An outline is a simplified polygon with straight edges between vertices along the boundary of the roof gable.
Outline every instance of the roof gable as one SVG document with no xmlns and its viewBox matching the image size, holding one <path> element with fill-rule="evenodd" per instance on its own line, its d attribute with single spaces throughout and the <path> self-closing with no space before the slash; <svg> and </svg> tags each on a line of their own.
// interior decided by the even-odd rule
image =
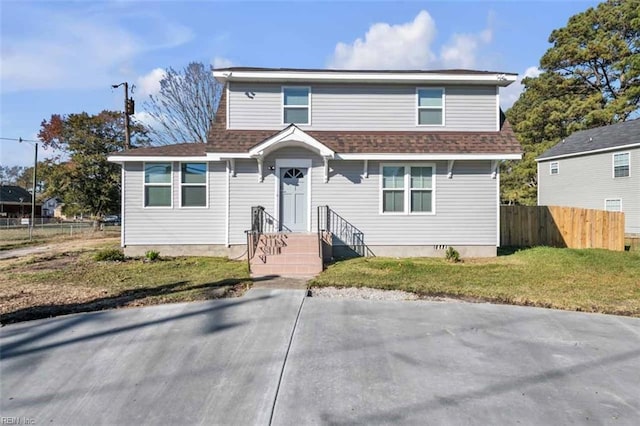
<svg viewBox="0 0 640 426">
<path fill-rule="evenodd" d="M 287 128 L 256 145 L 248 151 L 251 157 L 263 157 L 275 150 L 287 146 L 303 146 L 311 150 L 316 152 L 321 156 L 327 158 L 334 158 L 335 152 L 331 149 L 293 124 L 287 127 Z"/>
<path fill-rule="evenodd" d="M 640 146 L 640 119 L 637 119 L 628 121 L 581 131 L 575 132 L 536 158 L 542 160 L 560 157 L 571 156 L 603 151 L 614 150 L 619 148 L 632 146 L 636 145 Z"/>
<path fill-rule="evenodd" d="M 2 185 L 0 188 L 0 202 L 7 203 L 21 203 L 19 202 L 27 203 L 31 203 L 31 193 L 25 189 L 21 187 L 12 185 Z"/>
</svg>

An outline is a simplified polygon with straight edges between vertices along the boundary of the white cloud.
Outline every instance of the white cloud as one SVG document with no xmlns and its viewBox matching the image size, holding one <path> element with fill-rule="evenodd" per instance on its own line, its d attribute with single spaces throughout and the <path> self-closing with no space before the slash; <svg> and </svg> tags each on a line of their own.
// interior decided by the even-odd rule
<svg viewBox="0 0 640 426">
<path fill-rule="evenodd" d="M 215 56 L 212 62 L 212 64 L 214 69 L 225 68 L 231 67 L 234 65 L 232 61 L 230 59 L 219 56 Z"/>
<path fill-rule="evenodd" d="M 165 69 L 159 68 L 155 68 L 147 74 L 140 77 L 137 80 L 136 86 L 137 90 L 137 94 L 140 98 L 158 94 L 160 90 L 160 82 L 166 75 Z"/>
<path fill-rule="evenodd" d="M 350 44 L 339 42 L 336 46 L 333 57 L 329 64 L 329 68 L 346 69 L 412 68 L 419 68 L 434 61 L 434 55 L 430 48 L 436 33 L 435 22 L 428 12 L 422 10 L 413 21 L 404 24 L 390 25 L 386 23 L 377 23 L 372 25 L 364 36 L 364 40 L 360 37 Z"/>
<path fill-rule="evenodd" d="M 132 60 L 144 52 L 178 46 L 191 39 L 193 35 L 189 29 L 180 25 L 176 25 L 156 16 L 139 13 L 133 16 L 124 17 L 136 21 L 136 25 L 126 25 L 127 20 L 103 10 L 79 10 L 62 13 L 44 9 L 29 16 L 30 20 L 37 21 L 37 25 L 24 25 L 30 29 L 25 33 L 4 34 L 0 54 L 2 65 L 0 72 L 2 92 L 39 89 L 68 89 L 102 87 L 113 83 L 120 79 L 130 77 Z"/>
<path fill-rule="evenodd" d="M 511 107 L 516 100 L 517 100 L 524 89 L 524 87 L 522 84 L 522 79 L 526 77 L 536 77 L 540 75 L 542 71 L 536 66 L 531 66 L 526 69 L 524 73 L 518 76 L 517 80 L 510 85 L 505 88 L 500 88 L 500 104 L 502 109 L 505 110 Z"/>
<path fill-rule="evenodd" d="M 358 38 L 352 43 L 339 42 L 336 46 L 334 53 L 328 64 L 328 68 L 347 69 L 422 69 L 438 67 L 463 67 L 470 68 L 475 66 L 479 49 L 484 45 L 489 44 L 493 38 L 493 32 L 490 27 L 478 33 L 453 34 L 448 42 L 441 48 L 440 55 L 434 54 L 433 47 L 436 36 L 436 23 L 427 11 L 423 10 L 410 22 L 392 25 L 385 23 L 377 23 L 372 25 L 363 38 Z"/>
</svg>

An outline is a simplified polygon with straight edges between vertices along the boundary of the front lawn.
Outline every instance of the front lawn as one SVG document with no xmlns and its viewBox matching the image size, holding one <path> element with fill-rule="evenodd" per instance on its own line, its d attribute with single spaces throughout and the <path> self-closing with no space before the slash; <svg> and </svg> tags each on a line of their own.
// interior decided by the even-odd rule
<svg viewBox="0 0 640 426">
<path fill-rule="evenodd" d="M 250 284 L 246 263 L 219 258 L 168 258 L 153 262 L 144 262 L 139 259 L 129 259 L 123 262 L 97 262 L 92 258 L 97 246 L 79 251 L 68 251 L 42 256 L 31 256 L 17 260 L 0 261 L 0 320 L 2 324 L 65 314 L 131 306 L 210 299 L 240 295 Z"/>
<path fill-rule="evenodd" d="M 640 316 L 640 252 L 617 252 L 602 250 L 583 250 L 537 247 L 490 259 L 467 259 L 460 263 L 450 263 L 443 259 L 425 258 L 400 259 L 386 258 L 361 258 L 338 262 L 330 266 L 309 284 L 313 286 L 364 287 L 405 290 L 425 296 L 446 296 L 465 299 L 603 313 Z"/>
</svg>

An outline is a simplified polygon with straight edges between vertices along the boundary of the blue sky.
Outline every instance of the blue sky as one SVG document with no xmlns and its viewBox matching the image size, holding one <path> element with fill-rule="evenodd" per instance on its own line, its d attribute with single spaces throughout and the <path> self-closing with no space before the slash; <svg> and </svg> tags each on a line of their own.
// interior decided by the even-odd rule
<svg viewBox="0 0 640 426">
<path fill-rule="evenodd" d="M 535 75 L 540 58 L 549 46 L 548 37 L 552 30 L 565 25 L 569 17 L 598 4 L 594 1 L 505 1 L 309 2 L 113 1 L 109 2 L 17 1 L 7 0 L 0 3 L 0 137 L 35 139 L 42 121 L 54 113 L 65 114 L 80 112 L 96 113 L 104 109 L 121 110 L 123 97 L 121 89 L 111 90 L 111 84 L 127 81 L 138 86 L 134 95 L 139 118 L 144 121 L 143 100 L 158 89 L 158 81 L 166 67 L 182 68 L 192 60 L 221 66 L 304 67 L 426 69 L 459 68 L 485 69 Z M 0 165 L 27 165 L 32 164 L 33 146 L 0 139 Z M 507 108 L 518 96 L 521 86 L 514 84 L 501 93 L 503 107 Z M 52 154 L 44 151 L 40 159 Z"/>
</svg>

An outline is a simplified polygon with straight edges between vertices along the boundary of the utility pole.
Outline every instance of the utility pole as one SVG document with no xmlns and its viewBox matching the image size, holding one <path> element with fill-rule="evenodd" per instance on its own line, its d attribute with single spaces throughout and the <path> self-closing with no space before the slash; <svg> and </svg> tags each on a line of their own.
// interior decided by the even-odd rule
<svg viewBox="0 0 640 426">
<path fill-rule="evenodd" d="M 114 89 L 121 86 L 124 86 L 124 108 L 125 130 L 125 149 L 131 149 L 130 134 L 130 118 L 129 116 L 135 113 L 135 104 L 133 98 L 129 98 L 128 86 L 128 82 L 123 82 L 123 83 L 111 85 Z"/>
<path fill-rule="evenodd" d="M 36 194 L 37 163 L 38 163 L 38 142 L 32 142 L 34 145 L 34 160 L 33 173 L 32 192 L 31 215 L 29 231 L 29 237 L 30 241 L 32 240 L 33 230 L 35 223 Z M 26 142 L 31 142 L 23 140 L 20 136 L 18 139 L 19 143 Z M 24 216 L 24 211 L 22 211 L 22 215 Z M 21 199 L 21 206 L 22 204 L 22 197 Z"/>
</svg>

